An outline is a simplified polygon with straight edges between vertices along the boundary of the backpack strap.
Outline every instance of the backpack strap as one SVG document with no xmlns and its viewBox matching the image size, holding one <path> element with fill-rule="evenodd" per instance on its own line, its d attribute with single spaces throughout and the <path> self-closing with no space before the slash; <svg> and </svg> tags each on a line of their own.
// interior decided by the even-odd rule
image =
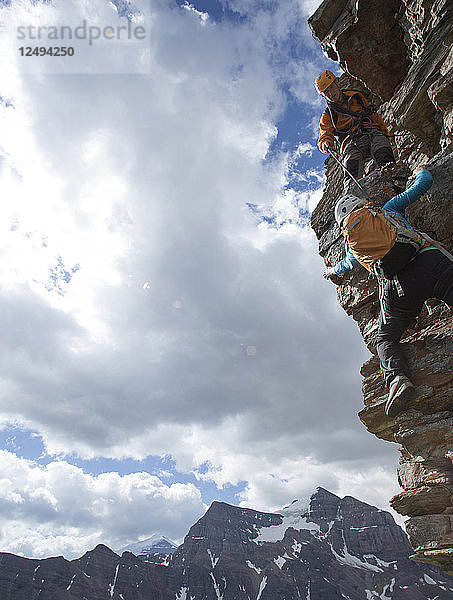
<svg viewBox="0 0 453 600">
<path fill-rule="evenodd" d="M 432 239 L 429 235 L 419 231 L 414 230 L 414 231 L 404 227 L 395 219 L 390 215 L 385 214 L 384 218 L 388 219 L 397 229 L 397 241 L 408 243 L 411 243 L 415 246 L 420 246 L 415 241 L 417 237 L 424 239 L 428 244 L 433 246 L 441 252 L 453 262 L 453 255 L 441 244 L 436 240 Z"/>
<path fill-rule="evenodd" d="M 358 133 L 369 133 L 374 129 L 380 129 L 379 124 L 370 116 L 377 113 L 377 107 L 371 103 L 366 106 L 360 92 L 346 90 L 342 93 L 347 100 L 348 107 L 345 107 L 336 103 L 327 101 L 327 106 L 324 112 L 325 115 L 329 116 L 336 136 L 340 144 L 340 153 L 342 153 L 344 145 L 349 138 L 353 138 Z M 339 115 L 347 116 L 351 118 L 351 126 L 347 129 L 339 129 L 337 125 Z M 358 113 L 349 109 L 349 100 L 354 98 L 362 108 L 362 112 Z M 367 122 L 367 128 L 363 124 L 365 119 Z"/>
<path fill-rule="evenodd" d="M 358 120 L 357 128 L 362 129 L 362 122 L 363 118 L 369 119 L 371 125 L 371 114 L 375 111 L 372 105 L 366 107 L 360 94 L 355 91 L 353 94 L 346 96 L 348 105 L 347 107 L 331 102 L 327 102 L 327 107 L 325 111 L 326 115 L 328 113 L 336 133 L 338 137 L 347 137 L 355 126 L 354 123 L 354 119 Z M 351 127 L 347 130 L 341 130 L 337 128 L 337 124 L 339 115 L 351 117 L 352 121 Z M 362 112 L 358 113 L 349 109 L 349 100 L 355 98 L 362 108 Z"/>
<path fill-rule="evenodd" d="M 338 129 L 337 125 L 339 114 L 337 110 L 336 110 L 328 103 L 324 113 L 329 116 L 333 126 L 336 135 L 341 142 L 348 136 L 351 128 L 345 131 Z"/>
<path fill-rule="evenodd" d="M 453 261 L 453 255 L 441 244 L 435 240 L 433 239 L 427 234 L 420 232 L 421 237 L 425 239 L 429 244 L 434 246 L 448 258 L 452 261 Z"/>
<path fill-rule="evenodd" d="M 361 220 L 360 217 L 357 217 L 351 224 L 346 227 L 346 229 L 348 232 L 354 228 L 355 226 L 359 224 Z"/>
<path fill-rule="evenodd" d="M 360 95 L 356 92 L 348 96 L 346 96 L 348 105 L 349 105 L 349 101 L 353 98 L 355 98 L 362 108 L 364 112 L 358 113 L 348 108 L 350 107 L 345 107 L 334 102 L 327 102 L 327 106 L 338 114 L 349 116 L 355 118 L 366 116 L 370 116 L 374 111 L 371 109 L 375 108 L 371 105 L 366 107 Z"/>
<path fill-rule="evenodd" d="M 424 237 L 422 233 L 414 230 L 414 231 L 402 225 L 393 217 L 387 213 L 384 214 L 382 211 L 376 213 L 379 218 L 388 220 L 396 229 L 397 233 L 396 241 L 411 244 L 418 249 L 420 249 L 420 245 L 419 240 Z"/>
</svg>

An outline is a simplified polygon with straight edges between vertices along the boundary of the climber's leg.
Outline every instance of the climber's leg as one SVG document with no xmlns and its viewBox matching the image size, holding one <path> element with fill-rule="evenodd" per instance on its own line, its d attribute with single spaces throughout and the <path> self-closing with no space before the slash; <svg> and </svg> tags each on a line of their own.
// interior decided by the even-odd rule
<svg viewBox="0 0 453 600">
<path fill-rule="evenodd" d="M 381 366 L 385 381 L 390 391 L 386 409 L 387 414 L 394 416 L 404 409 L 404 400 L 408 400 L 414 390 L 407 389 L 411 386 L 410 379 L 410 372 L 400 342 L 403 332 L 418 315 L 426 299 L 435 297 L 444 300 L 451 305 L 453 301 L 453 262 L 436 249 L 421 252 L 398 274 L 397 279 L 388 280 L 385 285 L 384 294 L 378 328 L 376 344 Z M 399 393 L 403 394 L 401 398 L 397 398 Z"/>
<path fill-rule="evenodd" d="M 395 158 L 388 138 L 382 131 L 374 130 L 370 135 L 371 154 L 375 161 L 379 167 L 385 166 L 389 166 L 389 164 L 395 164 Z"/>
<path fill-rule="evenodd" d="M 347 139 L 342 149 L 343 163 L 352 176 L 358 179 L 363 175 L 364 164 L 366 159 L 370 157 L 369 144 L 368 135 L 358 135 Z M 345 179 L 348 179 L 348 175 L 345 171 Z"/>
</svg>

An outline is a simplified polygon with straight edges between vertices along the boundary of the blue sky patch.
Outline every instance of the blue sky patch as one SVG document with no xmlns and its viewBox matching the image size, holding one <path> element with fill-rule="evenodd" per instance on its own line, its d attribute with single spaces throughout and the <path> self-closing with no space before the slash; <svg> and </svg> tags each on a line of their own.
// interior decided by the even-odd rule
<svg viewBox="0 0 453 600">
<path fill-rule="evenodd" d="M 209 506 L 215 499 L 237 505 L 240 501 L 240 494 L 246 489 L 246 482 L 241 482 L 237 485 L 227 485 L 220 489 L 211 481 L 204 480 L 200 486 L 200 480 L 193 473 L 183 473 L 176 470 L 175 460 L 168 456 L 149 456 L 142 460 L 127 459 L 116 459 L 100 457 L 88 460 L 81 459 L 74 456 L 57 457 L 47 454 L 41 435 L 36 431 L 30 430 L 17 425 L 11 424 L 0 430 L 0 447 L 20 458 L 32 461 L 38 465 L 45 466 L 54 461 L 63 460 L 68 463 L 95 477 L 104 473 L 114 472 L 122 476 L 140 472 L 145 472 L 158 477 L 167 485 L 178 483 L 184 484 L 191 483 L 200 489 L 203 502 Z M 197 471 L 201 474 L 206 474 L 211 466 L 205 462 Z"/>
<path fill-rule="evenodd" d="M 71 267 L 66 267 L 61 256 L 58 256 L 56 264 L 49 269 L 49 277 L 45 287 L 49 291 L 53 291 L 62 296 L 65 292 L 65 286 L 69 284 L 74 274 L 80 269 L 80 265 L 77 263 Z M 47 241 L 43 241 L 43 247 L 47 245 Z"/>
<path fill-rule="evenodd" d="M 228 5 L 218 0 L 195 0 L 192 2 L 185 0 L 175 0 L 180 7 L 187 6 L 191 6 L 200 12 L 208 13 L 211 20 L 215 22 L 229 21 L 233 23 L 241 23 L 246 17 L 240 13 L 229 8 Z"/>
</svg>

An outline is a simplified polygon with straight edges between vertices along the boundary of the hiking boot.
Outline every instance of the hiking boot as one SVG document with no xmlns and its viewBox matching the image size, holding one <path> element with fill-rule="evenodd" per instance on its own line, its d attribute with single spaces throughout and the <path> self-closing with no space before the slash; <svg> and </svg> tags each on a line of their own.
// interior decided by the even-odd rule
<svg viewBox="0 0 453 600">
<path fill-rule="evenodd" d="M 409 379 L 404 375 L 397 375 L 391 382 L 389 388 L 389 393 L 385 408 L 386 415 L 392 418 L 396 416 L 401 412 L 404 411 L 408 402 L 415 398 L 415 388 Z"/>
</svg>

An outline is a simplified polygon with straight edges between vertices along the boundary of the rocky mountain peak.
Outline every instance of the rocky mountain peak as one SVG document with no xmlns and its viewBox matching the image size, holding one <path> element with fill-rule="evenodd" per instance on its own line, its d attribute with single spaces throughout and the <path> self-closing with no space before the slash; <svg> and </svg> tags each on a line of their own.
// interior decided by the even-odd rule
<svg viewBox="0 0 453 600">
<path fill-rule="evenodd" d="M 309 514 L 312 519 L 325 520 L 329 521 L 335 519 L 337 514 L 340 503 L 340 498 L 334 494 L 321 487 L 318 487 L 315 493 L 310 497 L 309 510 Z"/>
<path fill-rule="evenodd" d="M 91 552 L 90 554 L 108 555 L 109 556 L 115 555 L 116 556 L 115 554 L 110 548 L 103 544 L 98 544 Z"/>
<path fill-rule="evenodd" d="M 121 557 L 102 544 L 77 560 L 67 561 L 61 557 L 43 560 L 31 560 L 7 554 L 0 554 L 2 573 L 0 580 L 0 599 L 5 600 L 27 600 L 38 597 L 44 600 L 112 600 L 240 600 L 264 600 L 309 598 L 315 600 L 394 598 L 401 600 L 424 600 L 431 598 L 434 590 L 437 600 L 449 600 L 453 592 L 453 579 L 440 574 L 440 570 L 411 562 L 408 557 L 411 551 L 406 536 L 389 514 L 350 497 L 341 498 L 319 487 L 309 500 L 296 500 L 278 513 L 267 513 L 217 502 L 213 503 L 206 513 L 190 530 L 183 543 L 173 555 L 136 556 L 130 552 L 124 552 Z"/>
<path fill-rule="evenodd" d="M 125 552 L 129 552 L 137 556 L 159 554 L 171 554 L 176 550 L 177 546 L 174 542 L 163 535 L 159 533 L 155 533 L 150 537 L 134 543 L 129 544 L 117 551 L 120 555 Z"/>
</svg>

